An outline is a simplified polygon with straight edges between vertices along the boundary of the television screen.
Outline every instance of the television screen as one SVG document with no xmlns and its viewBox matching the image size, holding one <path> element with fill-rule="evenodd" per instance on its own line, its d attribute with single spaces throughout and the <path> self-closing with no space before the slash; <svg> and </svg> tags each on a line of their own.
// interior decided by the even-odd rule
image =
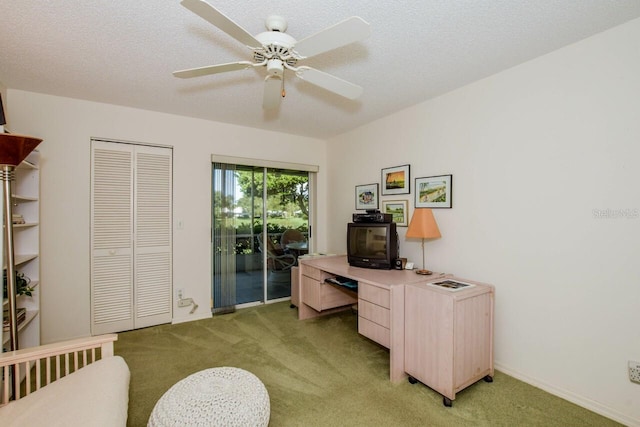
<svg viewBox="0 0 640 427">
<path fill-rule="evenodd" d="M 375 268 L 388 269 L 392 268 L 395 258 L 397 258 L 397 236 L 395 223 L 348 223 L 347 248 L 348 261 L 350 265 L 369 268 Z"/>
</svg>

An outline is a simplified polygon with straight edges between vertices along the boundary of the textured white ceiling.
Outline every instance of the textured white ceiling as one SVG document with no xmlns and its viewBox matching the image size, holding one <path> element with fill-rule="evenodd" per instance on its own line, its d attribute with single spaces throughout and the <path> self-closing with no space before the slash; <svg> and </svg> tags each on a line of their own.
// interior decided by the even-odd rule
<svg viewBox="0 0 640 427">
<path fill-rule="evenodd" d="M 174 70 L 252 59 L 248 50 L 234 39 L 180 5 L 179 0 L 0 0 L 0 82 L 11 88 L 127 106 L 319 138 L 328 138 L 549 52 L 640 16 L 640 0 L 396 0 L 392 1 L 350 0 L 213 0 L 209 2 L 252 34 L 264 31 L 264 17 L 275 13 L 288 19 L 288 33 L 299 40 L 356 14 L 371 24 L 372 34 L 368 39 L 306 60 L 298 65 L 309 65 L 364 87 L 364 95 L 356 101 L 346 100 L 302 81 L 290 74 L 286 78 L 287 96 L 278 110 L 266 113 L 262 108 L 263 79 L 266 71 L 261 68 L 183 80 L 172 77 Z"/>
</svg>

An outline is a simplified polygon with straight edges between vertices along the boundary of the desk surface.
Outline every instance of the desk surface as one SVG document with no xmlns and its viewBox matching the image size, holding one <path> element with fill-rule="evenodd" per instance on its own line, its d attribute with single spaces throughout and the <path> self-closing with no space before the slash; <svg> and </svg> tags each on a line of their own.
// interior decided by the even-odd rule
<svg viewBox="0 0 640 427">
<path fill-rule="evenodd" d="M 436 273 L 428 276 L 416 274 L 414 270 L 388 270 L 372 269 L 350 266 L 347 261 L 345 255 L 338 255 L 336 256 L 323 256 L 312 258 L 299 259 L 300 262 L 327 272 L 337 275 L 368 283 L 379 287 L 388 288 L 395 286 L 431 281 L 448 276 L 442 273 Z"/>
</svg>

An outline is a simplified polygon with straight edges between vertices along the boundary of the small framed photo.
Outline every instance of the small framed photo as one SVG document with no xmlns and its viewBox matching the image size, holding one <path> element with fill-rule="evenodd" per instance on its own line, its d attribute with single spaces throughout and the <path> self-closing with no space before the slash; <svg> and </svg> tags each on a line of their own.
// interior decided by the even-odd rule
<svg viewBox="0 0 640 427">
<path fill-rule="evenodd" d="M 415 208 L 452 208 L 452 175 L 442 175 L 438 176 L 416 178 L 415 203 Z"/>
<path fill-rule="evenodd" d="M 360 185 L 355 187 L 356 199 L 355 205 L 356 210 L 361 210 L 378 209 L 378 183 L 374 184 Z"/>
<path fill-rule="evenodd" d="M 410 165 L 403 165 L 394 167 L 382 169 L 382 177 L 381 181 L 382 189 L 382 195 L 410 194 Z"/>
<path fill-rule="evenodd" d="M 392 221 L 396 223 L 397 226 L 401 226 L 405 227 L 408 226 L 408 200 L 388 200 L 382 201 L 382 212 L 387 213 L 392 215 Z"/>
</svg>

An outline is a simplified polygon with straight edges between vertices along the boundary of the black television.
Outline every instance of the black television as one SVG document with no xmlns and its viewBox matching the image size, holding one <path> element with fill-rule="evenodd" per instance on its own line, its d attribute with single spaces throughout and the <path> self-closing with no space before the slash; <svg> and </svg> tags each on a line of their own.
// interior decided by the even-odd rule
<svg viewBox="0 0 640 427">
<path fill-rule="evenodd" d="M 359 267 L 379 269 L 390 269 L 394 267 L 395 260 L 398 256 L 398 238 L 395 223 L 371 223 L 360 222 L 356 223 L 348 223 L 347 228 L 347 256 L 349 265 Z"/>
</svg>

